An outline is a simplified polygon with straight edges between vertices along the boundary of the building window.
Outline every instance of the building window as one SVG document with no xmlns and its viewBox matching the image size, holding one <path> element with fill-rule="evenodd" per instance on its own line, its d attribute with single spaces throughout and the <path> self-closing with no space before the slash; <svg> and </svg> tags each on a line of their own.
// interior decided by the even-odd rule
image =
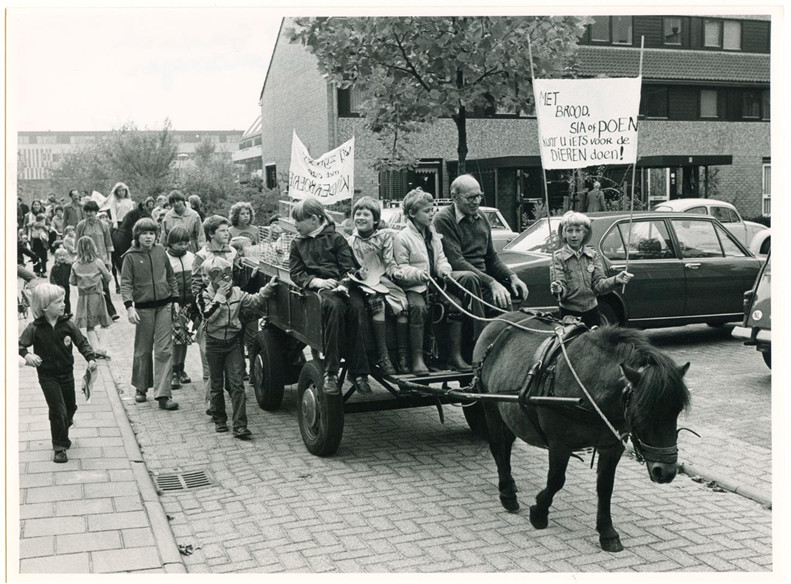
<svg viewBox="0 0 791 584">
<path fill-rule="evenodd" d="M 763 90 L 761 93 L 762 101 L 762 105 L 761 109 L 762 113 L 762 120 L 770 120 L 770 90 Z"/>
<path fill-rule="evenodd" d="M 664 44 L 668 45 L 681 46 L 681 17 L 666 17 L 663 19 L 664 27 Z"/>
<path fill-rule="evenodd" d="M 590 26 L 590 38 L 592 42 L 610 42 L 610 18 L 605 16 L 594 17 L 594 21 Z"/>
<path fill-rule="evenodd" d="M 700 95 L 700 118 L 719 118 L 718 105 L 718 90 L 701 90 Z"/>
<path fill-rule="evenodd" d="M 771 163 L 763 164 L 762 181 L 762 214 L 765 216 L 771 216 Z"/>
<path fill-rule="evenodd" d="M 265 170 L 266 188 L 271 190 L 277 188 L 277 177 L 276 164 L 269 164 L 265 166 Z"/>
<path fill-rule="evenodd" d="M 55 144 L 56 142 L 56 136 L 54 135 L 45 135 L 43 136 L 39 136 L 38 139 L 38 143 L 41 144 Z"/>
<path fill-rule="evenodd" d="M 759 91 L 744 91 L 742 94 L 742 118 L 753 119 L 761 119 L 761 107 L 762 97 Z"/>
<path fill-rule="evenodd" d="M 612 16 L 612 43 L 622 45 L 633 45 L 632 36 L 632 16 Z"/>
<path fill-rule="evenodd" d="M 642 91 L 642 96 L 640 104 L 640 113 L 647 118 L 668 118 L 668 91 L 666 87 L 658 86 L 643 86 Z"/>
<path fill-rule="evenodd" d="M 704 20 L 704 47 L 717 48 L 721 48 L 722 44 L 722 22 L 718 20 Z"/>
<path fill-rule="evenodd" d="M 337 93 L 338 105 L 338 115 L 342 117 L 359 117 L 360 113 L 360 104 L 362 101 L 362 93 L 353 86 L 345 89 L 338 89 Z"/>
<path fill-rule="evenodd" d="M 61 144 L 70 144 L 72 141 L 72 137 L 67 134 L 58 134 L 56 137 L 56 143 Z"/>
<path fill-rule="evenodd" d="M 725 50 L 741 50 L 741 23 L 737 21 L 725 21 L 723 25 L 723 39 L 722 48 Z"/>
</svg>

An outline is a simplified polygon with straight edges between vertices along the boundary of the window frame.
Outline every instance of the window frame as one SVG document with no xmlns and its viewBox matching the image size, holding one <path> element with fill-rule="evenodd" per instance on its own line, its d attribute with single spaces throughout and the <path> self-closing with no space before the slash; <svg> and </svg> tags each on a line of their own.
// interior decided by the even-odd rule
<svg viewBox="0 0 791 584">
<path fill-rule="evenodd" d="M 663 16 L 662 45 L 670 47 L 683 47 L 683 18 L 679 16 Z M 678 42 L 668 42 L 666 32 L 668 23 L 673 20 L 677 20 L 679 24 L 677 34 L 678 38 Z"/>
<path fill-rule="evenodd" d="M 771 216 L 771 162 L 762 163 L 762 215 L 769 217 Z"/>
<path fill-rule="evenodd" d="M 605 16 L 594 16 L 595 24 L 603 28 L 606 22 L 606 38 L 593 38 L 593 24 L 588 25 L 587 38 L 589 43 L 599 45 L 634 46 L 634 19 L 632 15 L 623 15 Z M 614 39 L 614 34 L 616 19 L 620 19 L 619 24 L 628 19 L 629 41 L 619 41 Z"/>
<path fill-rule="evenodd" d="M 700 119 L 714 120 L 721 119 L 719 102 L 720 104 L 720 94 L 718 89 L 706 88 L 701 88 L 699 91 L 699 100 L 698 115 Z M 714 114 L 704 114 L 703 107 L 704 103 L 703 96 L 705 92 L 713 93 L 714 99 L 714 107 L 715 111 Z"/>
</svg>

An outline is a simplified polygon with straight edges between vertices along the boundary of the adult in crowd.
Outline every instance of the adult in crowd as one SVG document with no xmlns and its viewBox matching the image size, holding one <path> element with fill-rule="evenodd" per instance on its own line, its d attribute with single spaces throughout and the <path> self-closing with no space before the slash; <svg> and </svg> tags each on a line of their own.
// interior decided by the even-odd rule
<svg viewBox="0 0 791 584">
<path fill-rule="evenodd" d="M 108 226 L 97 218 L 99 210 L 99 205 L 95 201 L 89 200 L 83 206 L 85 217 L 77 226 L 75 230 L 75 237 L 77 241 L 84 236 L 89 236 L 94 242 L 96 248 L 97 256 L 105 265 L 110 270 L 112 266 L 111 257 L 113 246 L 110 231 Z M 119 317 L 111 299 L 108 283 L 104 282 L 103 290 L 108 314 L 115 322 Z"/>
<path fill-rule="evenodd" d="M 65 227 L 71 226 L 76 228 L 77 224 L 85 218 L 81 200 L 80 193 L 77 189 L 71 189 L 68 194 L 70 200 L 64 207 L 63 223 Z"/>
<path fill-rule="evenodd" d="M 126 214 L 134 209 L 134 206 L 128 186 L 122 182 L 118 182 L 112 189 L 101 209 L 108 211 L 108 215 L 112 228 L 116 229 Z"/>
<path fill-rule="evenodd" d="M 54 214 L 54 208 L 58 203 L 57 199 L 54 193 L 50 193 L 47 198 L 45 205 L 45 215 L 50 221 Z"/>
<path fill-rule="evenodd" d="M 148 213 L 148 216 L 151 216 L 151 214 L 156 206 L 156 202 L 154 198 L 150 196 L 147 196 L 144 202 L 145 209 L 146 209 Z"/>
<path fill-rule="evenodd" d="M 586 195 L 584 208 L 581 212 L 588 213 L 598 212 L 606 210 L 605 200 L 604 195 L 600 188 L 601 187 L 600 182 L 596 181 L 593 183 L 593 187 Z"/>
<path fill-rule="evenodd" d="M 171 208 L 162 218 L 160 241 L 163 245 L 167 244 L 169 232 L 176 226 L 179 225 L 186 229 L 190 236 L 189 251 L 195 253 L 201 248 L 204 242 L 202 224 L 198 213 L 188 206 L 185 195 L 180 190 L 172 190 L 168 196 L 168 202 Z"/>
<path fill-rule="evenodd" d="M 240 201 L 231 205 L 230 214 L 231 227 L 229 228 L 231 239 L 238 237 L 245 237 L 249 239 L 251 243 L 257 245 L 260 240 L 258 227 L 254 223 L 255 214 L 251 204 L 247 202 Z"/>
<path fill-rule="evenodd" d="M 29 240 L 32 241 L 33 237 L 34 226 L 37 221 L 37 216 L 45 214 L 45 206 L 41 200 L 36 199 L 32 201 L 29 212 L 25 216 L 22 227 L 27 235 Z"/>
<path fill-rule="evenodd" d="M 17 229 L 22 229 L 24 224 L 25 217 L 30 211 L 29 206 L 25 204 L 22 198 L 18 196 L 17 205 Z"/>
<path fill-rule="evenodd" d="M 495 250 L 488 221 L 478 210 L 483 196 L 479 183 L 473 176 L 466 174 L 456 178 L 451 185 L 452 204 L 440 210 L 433 219 L 433 225 L 442 238 L 443 250 L 453 270 L 451 277 L 474 296 L 505 310 L 511 310 L 511 293 L 522 300 L 526 299 L 528 292 L 527 286 L 501 260 Z M 473 300 L 471 307 L 474 315 L 483 317 L 487 314 L 482 303 Z M 486 324 L 476 319 L 473 323 L 473 339 L 477 339 Z M 467 303 L 466 294 L 459 293 L 463 303 Z"/>
<path fill-rule="evenodd" d="M 188 201 L 190 206 L 200 217 L 201 223 L 205 220 L 206 214 L 202 207 L 202 201 L 198 195 L 193 194 L 188 197 Z"/>
<path fill-rule="evenodd" d="M 155 206 L 151 212 L 151 217 L 156 221 L 161 224 L 163 218 L 165 213 L 170 210 L 170 206 L 166 195 L 162 194 L 162 195 L 157 196 Z"/>
<path fill-rule="evenodd" d="M 132 210 L 125 214 L 123 219 L 118 226 L 112 233 L 113 251 L 111 255 L 113 266 L 118 273 L 122 273 L 123 259 L 123 255 L 131 247 L 133 239 L 133 226 L 141 217 L 151 217 L 146 203 L 150 199 L 152 203 L 154 199 L 150 198 L 139 202 Z M 115 292 L 120 293 L 118 287 Z"/>
</svg>

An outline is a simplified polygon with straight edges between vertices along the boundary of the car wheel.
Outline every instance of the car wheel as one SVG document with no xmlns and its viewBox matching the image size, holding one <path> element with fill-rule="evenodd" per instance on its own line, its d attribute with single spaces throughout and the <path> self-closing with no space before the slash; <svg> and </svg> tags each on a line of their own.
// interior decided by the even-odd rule
<svg viewBox="0 0 791 584">
<path fill-rule="evenodd" d="M 602 301 L 599 306 L 599 309 L 602 325 L 621 325 L 621 320 L 615 308 L 607 301 Z"/>
<path fill-rule="evenodd" d="M 764 362 L 771 370 L 771 350 L 767 350 L 769 351 L 761 351 Z"/>
</svg>

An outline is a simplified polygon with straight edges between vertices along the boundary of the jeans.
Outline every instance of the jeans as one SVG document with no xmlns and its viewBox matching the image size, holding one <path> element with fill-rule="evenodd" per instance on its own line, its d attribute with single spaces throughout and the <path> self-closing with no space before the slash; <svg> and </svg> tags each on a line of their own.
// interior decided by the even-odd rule
<svg viewBox="0 0 791 584">
<path fill-rule="evenodd" d="M 73 421 L 73 417 L 77 409 L 75 397 L 75 387 L 73 370 L 67 373 L 47 375 L 39 374 L 39 382 L 49 408 L 49 417 L 53 449 L 56 451 L 69 449 L 71 442 L 68 436 L 68 430 Z"/>
<path fill-rule="evenodd" d="M 212 417 L 215 424 L 226 424 L 227 418 L 223 388 L 226 387 L 231 399 L 233 411 L 232 418 L 234 430 L 247 428 L 246 403 L 245 389 L 243 381 L 244 369 L 244 364 L 241 346 L 238 335 L 225 340 L 216 339 L 206 334 L 206 356 L 208 363 L 211 383 L 210 398 L 210 408 L 212 412 Z"/>
<path fill-rule="evenodd" d="M 601 326 L 601 318 L 598 306 L 597 306 L 590 310 L 582 312 L 568 309 L 561 306 L 560 311 L 561 318 L 568 315 L 579 317 L 586 326 L 590 328 L 594 326 Z"/>
<path fill-rule="evenodd" d="M 134 344 L 134 352 L 131 383 L 139 392 L 146 392 L 149 387 L 154 387 L 154 395 L 155 399 L 171 397 L 172 354 L 172 334 L 171 305 L 155 308 L 136 309 L 141 321 L 136 326 Z"/>
<path fill-rule="evenodd" d="M 368 375 L 369 371 L 368 361 L 366 352 L 367 340 L 366 312 L 363 297 L 359 291 L 353 288 L 349 290 L 350 297 L 346 297 L 331 291 L 323 290 L 319 292 L 321 301 L 325 366 L 325 372 L 338 374 L 342 346 L 348 349 L 344 352 L 348 357 L 349 370 L 357 375 Z"/>
</svg>

